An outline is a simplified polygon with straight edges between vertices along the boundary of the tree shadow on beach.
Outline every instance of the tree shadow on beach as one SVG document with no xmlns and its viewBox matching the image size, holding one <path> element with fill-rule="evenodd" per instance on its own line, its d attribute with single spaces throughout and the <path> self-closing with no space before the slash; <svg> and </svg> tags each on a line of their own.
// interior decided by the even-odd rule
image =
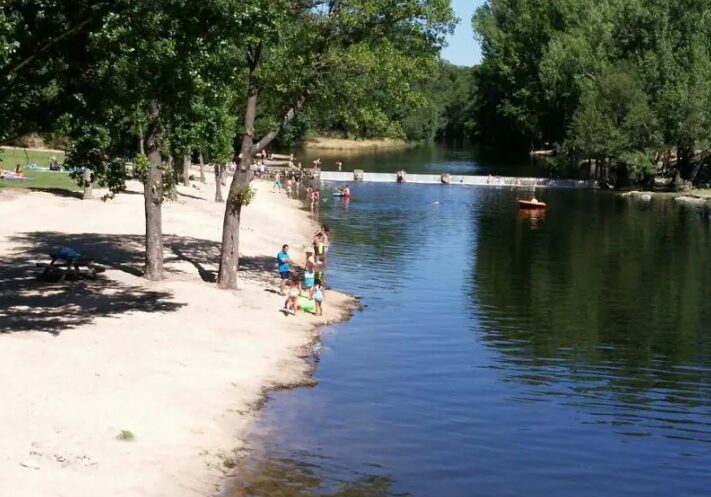
<svg viewBox="0 0 711 497">
<path fill-rule="evenodd" d="M 277 274 L 276 257 L 257 256 L 255 257 L 240 257 L 239 264 L 239 268 L 238 277 L 264 283 L 273 283 Z"/>
<path fill-rule="evenodd" d="M 37 272 L 33 266 L 26 264 L 21 264 L 16 260 L 2 259 L 0 265 L 0 334 L 31 331 L 48 332 L 56 336 L 65 330 L 88 324 L 99 317 L 116 317 L 129 312 L 172 312 L 185 305 L 174 301 L 170 292 L 148 290 L 140 286 L 126 284 L 101 276 L 93 280 L 84 279 L 73 281 L 53 281 L 39 280 L 36 276 Z"/>
<path fill-rule="evenodd" d="M 39 192 L 51 194 L 59 197 L 68 198 L 82 199 L 83 195 L 82 192 L 78 191 L 70 190 L 62 188 L 46 187 L 30 187 L 26 189 L 33 192 Z"/>
<path fill-rule="evenodd" d="M 63 330 L 90 323 L 97 317 L 116 316 L 133 311 L 156 312 L 172 312 L 185 305 L 174 302 L 170 292 L 149 290 L 138 283 L 133 285 L 114 280 L 102 273 L 97 279 L 55 282 L 37 279 L 41 269 L 35 268 L 35 262 L 49 262 L 51 253 L 64 246 L 72 248 L 99 265 L 137 277 L 142 277 L 145 252 L 145 238 L 141 235 L 115 235 L 91 233 L 71 234 L 52 232 L 30 232 L 8 238 L 15 250 L 12 254 L 0 259 L 0 333 L 20 331 L 42 331 L 58 334 Z M 187 263 L 193 267 L 203 282 L 212 283 L 216 282 L 219 262 L 220 242 L 166 234 L 164 238 L 164 270 L 168 278 L 178 275 L 191 275 L 190 267 L 180 263 Z M 274 259 L 269 257 L 245 257 L 240 260 L 240 278 L 269 283 L 274 279 Z"/>
</svg>

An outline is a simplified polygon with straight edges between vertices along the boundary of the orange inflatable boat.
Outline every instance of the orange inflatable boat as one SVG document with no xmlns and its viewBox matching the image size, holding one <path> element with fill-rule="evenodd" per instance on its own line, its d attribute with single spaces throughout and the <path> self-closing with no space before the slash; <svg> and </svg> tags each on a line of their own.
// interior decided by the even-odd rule
<svg viewBox="0 0 711 497">
<path fill-rule="evenodd" d="M 518 200 L 519 209 L 532 210 L 539 210 L 546 209 L 547 206 L 546 203 L 533 199 L 531 200 Z"/>
</svg>

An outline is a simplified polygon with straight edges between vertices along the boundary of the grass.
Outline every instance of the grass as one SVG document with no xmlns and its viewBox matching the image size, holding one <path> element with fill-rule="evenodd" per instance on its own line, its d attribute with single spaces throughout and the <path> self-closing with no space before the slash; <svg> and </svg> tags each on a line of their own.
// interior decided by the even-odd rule
<svg viewBox="0 0 711 497">
<path fill-rule="evenodd" d="M 131 431 L 127 430 L 121 430 L 117 436 L 116 437 L 117 440 L 122 441 L 133 441 L 135 440 L 135 436 Z"/>
<path fill-rule="evenodd" d="M 0 154 L 0 168 L 14 172 L 17 164 L 21 165 L 27 180 L 0 180 L 0 187 L 35 189 L 46 190 L 62 190 L 73 192 L 80 190 L 75 182 L 65 173 L 58 173 L 32 170 L 28 166 L 33 163 L 43 167 L 48 167 L 51 157 L 55 157 L 58 162 L 62 163 L 64 159 L 64 152 L 51 152 L 26 149 L 3 148 Z"/>
<path fill-rule="evenodd" d="M 71 179 L 67 173 L 55 173 L 38 171 L 34 171 L 28 168 L 24 168 L 24 172 L 27 180 L 8 180 L 0 179 L 0 188 L 19 188 L 43 190 L 62 190 L 74 192 L 79 190 L 78 185 Z"/>
<path fill-rule="evenodd" d="M 3 169 L 14 171 L 16 164 L 23 166 L 28 166 L 33 163 L 43 167 L 48 167 L 51 157 L 55 157 L 60 164 L 64 161 L 65 154 L 62 152 L 49 152 L 30 149 L 6 148 L 2 147 L 2 152 L 0 153 L 1 165 Z"/>
</svg>

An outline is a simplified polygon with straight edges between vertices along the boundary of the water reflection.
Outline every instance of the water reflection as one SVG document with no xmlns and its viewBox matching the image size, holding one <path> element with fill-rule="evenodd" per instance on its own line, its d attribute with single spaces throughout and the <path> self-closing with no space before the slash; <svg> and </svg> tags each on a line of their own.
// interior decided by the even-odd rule
<svg viewBox="0 0 711 497">
<path fill-rule="evenodd" d="M 304 164 L 310 164 L 313 159 L 320 158 L 323 163 L 323 170 L 337 171 L 336 161 L 343 161 L 342 171 L 351 171 L 355 169 L 362 169 L 369 172 L 394 172 L 404 169 L 409 173 L 438 174 L 442 173 L 487 175 L 492 174 L 503 174 L 515 176 L 548 176 L 550 170 L 544 162 L 531 157 L 526 154 L 522 157 L 512 157 L 502 164 L 502 158 L 493 156 L 474 148 L 447 148 L 439 146 L 424 145 L 404 149 L 378 150 L 307 150 L 300 154 Z"/>
<path fill-rule="evenodd" d="M 234 482 L 228 493 L 235 497 L 312 497 L 317 495 L 321 497 L 410 497 L 407 493 L 392 493 L 393 478 L 386 475 L 366 475 L 354 481 L 346 482 L 334 488 L 327 489 L 319 473 L 320 467 L 286 458 L 281 458 L 274 454 L 270 457 L 265 455 L 259 458 L 261 462 L 255 467 L 241 468 L 239 480 Z"/>
<path fill-rule="evenodd" d="M 482 337 L 502 355 L 491 367 L 505 371 L 506 380 L 524 384 L 528 387 L 520 396 L 520 400 L 550 402 L 552 397 L 589 415 L 594 423 L 604 422 L 624 426 L 627 434 L 687 437 L 710 443 L 708 413 L 711 409 L 711 308 L 708 291 L 711 286 L 711 239 L 708 226 L 699 214 L 676 208 L 672 202 L 657 203 L 643 210 L 623 199 L 609 198 L 603 194 L 555 194 L 545 226 L 531 224 L 537 231 L 522 230 L 517 222 L 494 211 L 479 212 L 478 256 L 470 288 L 471 301 L 477 307 Z"/>
<path fill-rule="evenodd" d="M 324 330 L 324 348 L 316 375 L 318 388 L 280 393 L 269 402 L 255 431 L 254 445 L 267 447 L 266 455 L 257 459 L 247 495 L 334 495 L 360 487 L 365 495 L 470 497 L 474 495 L 576 497 L 652 495 L 706 496 L 711 475 L 711 264 L 709 221 L 703 215 L 676 207 L 671 201 L 640 205 L 615 196 L 591 192 L 545 191 L 539 196 L 549 205 L 544 218 L 520 217 L 517 204 L 518 191 L 506 189 L 471 189 L 459 186 L 358 184 L 350 207 L 327 201 L 320 214 L 334 232 L 329 268 L 329 282 L 363 296 L 368 309 L 348 323 Z"/>
<path fill-rule="evenodd" d="M 542 228 L 544 222 L 546 217 L 546 209 L 519 209 L 518 214 L 518 219 L 523 222 L 527 222 L 533 231 Z"/>
</svg>

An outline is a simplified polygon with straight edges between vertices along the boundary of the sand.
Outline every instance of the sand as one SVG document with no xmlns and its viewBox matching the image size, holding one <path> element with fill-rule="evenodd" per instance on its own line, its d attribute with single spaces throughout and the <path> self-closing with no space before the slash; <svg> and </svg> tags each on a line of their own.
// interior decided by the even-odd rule
<svg viewBox="0 0 711 497">
<path fill-rule="evenodd" d="M 140 278 L 144 226 L 142 197 L 138 183 L 112 201 L 87 201 L 45 193 L 0 190 L 0 366 L 2 410 L 0 416 L 0 495 L 4 497 L 74 497 L 207 496 L 217 494 L 233 460 L 244 455 L 244 436 L 267 389 L 308 381 L 310 348 L 317 333 L 317 325 L 342 319 L 353 300 L 329 291 L 324 319 L 308 315 L 284 316 L 278 310 L 284 299 L 272 292 L 276 285 L 274 258 L 282 243 L 289 243 L 299 259 L 315 228 L 315 222 L 285 195 L 272 193 L 269 184 L 260 182 L 254 203 L 243 211 L 241 244 L 245 267 L 238 291 L 218 291 L 214 281 L 224 205 L 213 203 L 214 185 L 180 188 L 179 201 L 163 205 L 167 280 L 152 284 Z M 49 284 L 34 278 L 33 261 L 46 260 L 46 252 L 59 245 L 69 245 L 112 265 L 99 280 Z M 134 440 L 118 440 L 121 431 Z"/>
<path fill-rule="evenodd" d="M 402 140 L 386 138 L 380 139 L 369 139 L 355 140 L 339 138 L 323 137 L 315 137 L 307 140 L 304 144 L 305 149 L 321 150 L 362 151 L 392 149 L 401 149 L 410 147 L 412 144 Z"/>
</svg>

